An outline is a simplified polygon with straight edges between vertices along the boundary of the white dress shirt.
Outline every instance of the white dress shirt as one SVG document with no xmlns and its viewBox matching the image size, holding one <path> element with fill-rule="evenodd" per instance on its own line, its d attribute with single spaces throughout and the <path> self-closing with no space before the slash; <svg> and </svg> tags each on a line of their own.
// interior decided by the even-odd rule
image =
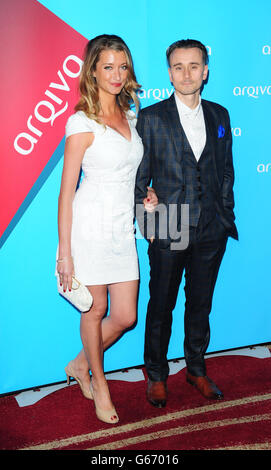
<svg viewBox="0 0 271 470">
<path fill-rule="evenodd" d="M 201 101 L 201 97 L 199 95 L 199 103 L 196 108 L 192 109 L 184 104 L 178 97 L 176 93 L 174 93 L 177 107 L 181 123 L 187 138 L 195 156 L 196 160 L 198 161 L 205 146 L 206 142 L 206 133 L 205 122 L 202 107 Z"/>
</svg>

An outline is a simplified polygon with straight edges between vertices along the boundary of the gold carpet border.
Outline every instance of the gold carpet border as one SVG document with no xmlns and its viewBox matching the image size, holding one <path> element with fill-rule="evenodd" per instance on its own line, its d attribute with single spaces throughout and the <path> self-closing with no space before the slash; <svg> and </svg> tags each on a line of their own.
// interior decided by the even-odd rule
<svg viewBox="0 0 271 470">
<path fill-rule="evenodd" d="M 266 442 L 259 443 L 245 444 L 241 444 L 233 446 L 221 447 L 213 449 L 203 449 L 206 450 L 271 450 L 271 442 L 269 441 Z"/>
<path fill-rule="evenodd" d="M 271 393 L 268 394 L 251 396 L 229 401 L 223 401 L 213 404 L 174 412 L 147 419 L 124 425 L 116 426 L 98 431 L 62 439 L 56 440 L 49 442 L 25 447 L 19 450 L 48 450 L 59 449 L 71 445 L 75 445 L 84 442 L 128 432 L 143 428 L 150 427 L 161 423 L 195 415 L 220 410 L 232 407 L 269 400 L 271 399 Z"/>
<path fill-rule="evenodd" d="M 161 439 L 174 436 L 197 431 L 208 430 L 215 428 L 239 424 L 248 423 L 253 423 L 258 421 L 271 420 L 271 413 L 267 414 L 250 416 L 246 416 L 241 418 L 236 418 L 207 422 L 184 426 L 180 426 L 166 430 L 159 431 L 151 433 L 133 437 L 89 448 L 86 450 L 111 450 L 122 449 L 125 447 L 143 442 L 151 441 L 157 439 Z"/>
</svg>

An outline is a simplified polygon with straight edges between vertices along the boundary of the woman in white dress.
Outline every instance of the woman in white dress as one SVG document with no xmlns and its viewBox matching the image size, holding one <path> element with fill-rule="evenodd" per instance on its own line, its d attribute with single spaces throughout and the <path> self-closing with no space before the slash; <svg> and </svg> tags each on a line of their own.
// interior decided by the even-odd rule
<svg viewBox="0 0 271 470">
<path fill-rule="evenodd" d="M 101 35 L 88 42 L 80 79 L 80 99 L 73 114 L 67 121 L 63 172 L 59 200 L 59 212 L 58 216 L 59 240 L 57 269 L 63 290 L 71 289 L 73 275 L 90 289 L 93 299 L 93 305 L 89 311 L 81 315 L 80 330 L 83 348 L 76 358 L 69 363 L 65 369 L 68 378 L 73 377 L 77 380 L 85 397 L 94 400 L 97 417 L 103 421 L 113 424 L 120 421 L 112 401 L 103 369 L 103 352 L 120 336 L 123 331 L 134 324 L 136 318 L 139 272 L 133 225 L 134 209 L 134 188 L 136 172 L 143 154 L 143 146 L 135 128 L 136 121 L 135 115 L 130 109 L 131 101 L 138 107 L 136 91 L 139 87 L 136 81 L 130 51 L 122 39 L 113 35 Z M 155 194 L 150 188 L 143 203 L 148 210 L 152 210 L 158 201 Z M 107 308 L 107 296 L 109 292 L 110 298 L 110 314 L 104 318 Z M 76 189 L 82 166 L 84 177 L 78 189 Z M 89 371 L 92 375 L 91 381 Z"/>
</svg>

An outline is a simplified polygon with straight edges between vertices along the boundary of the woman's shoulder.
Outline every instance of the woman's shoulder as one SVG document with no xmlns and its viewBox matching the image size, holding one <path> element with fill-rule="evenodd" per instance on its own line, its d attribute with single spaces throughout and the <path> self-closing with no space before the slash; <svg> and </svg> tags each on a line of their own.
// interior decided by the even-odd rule
<svg viewBox="0 0 271 470">
<path fill-rule="evenodd" d="M 73 134 L 83 132 L 94 132 L 95 130 L 95 124 L 96 124 L 94 120 L 89 118 L 84 112 L 80 110 L 71 115 L 68 119 L 66 124 L 65 131 L 66 137 L 67 137 Z"/>
</svg>

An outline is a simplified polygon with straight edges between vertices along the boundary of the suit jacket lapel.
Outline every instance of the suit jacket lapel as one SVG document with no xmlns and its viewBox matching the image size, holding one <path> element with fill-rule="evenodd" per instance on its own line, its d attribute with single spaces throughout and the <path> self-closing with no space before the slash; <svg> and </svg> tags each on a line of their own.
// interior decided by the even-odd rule
<svg viewBox="0 0 271 470">
<path fill-rule="evenodd" d="M 170 98 L 167 101 L 167 111 L 166 116 L 169 122 L 169 126 L 168 126 L 171 131 L 172 139 L 174 143 L 176 151 L 177 159 L 179 161 L 181 161 L 182 157 L 183 142 L 182 133 L 182 129 L 178 112 L 175 100 L 174 94 L 172 94 Z"/>
<path fill-rule="evenodd" d="M 206 129 L 207 127 L 206 131 L 209 133 L 211 152 L 214 167 L 217 185 L 219 186 L 216 157 L 216 150 L 217 134 L 216 136 L 217 128 L 217 124 L 213 116 L 208 108 L 206 101 L 202 99 L 202 107 L 205 121 Z"/>
</svg>

